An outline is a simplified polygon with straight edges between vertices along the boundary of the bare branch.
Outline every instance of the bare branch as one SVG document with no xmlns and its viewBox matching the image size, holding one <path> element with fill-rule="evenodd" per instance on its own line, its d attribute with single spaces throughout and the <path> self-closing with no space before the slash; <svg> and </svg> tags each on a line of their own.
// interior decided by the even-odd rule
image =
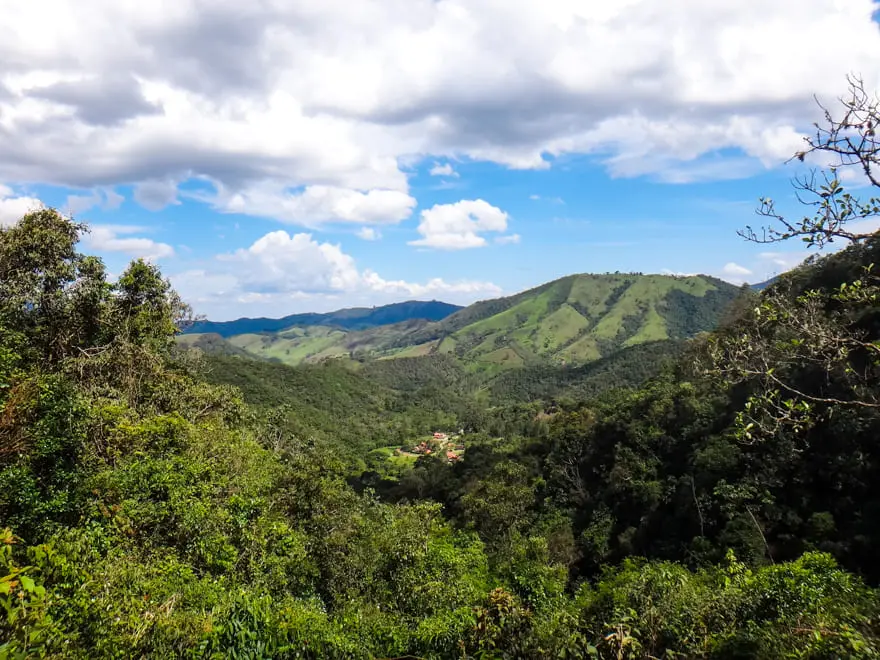
<svg viewBox="0 0 880 660">
<path fill-rule="evenodd" d="M 873 232 L 850 231 L 846 224 L 880 217 L 880 198 L 874 197 L 861 202 L 845 190 L 837 173 L 844 168 L 854 168 L 864 176 L 873 188 L 880 188 L 880 142 L 877 138 L 877 129 L 880 122 L 880 97 L 868 94 L 860 77 L 848 76 L 849 96 L 838 99 L 841 106 L 841 116 L 837 116 L 815 99 L 824 116 L 824 124 L 815 124 L 815 134 L 805 137 L 806 149 L 795 154 L 789 161 L 796 159 L 803 163 L 809 155 L 831 155 L 832 159 L 820 180 L 815 170 L 809 176 L 795 177 L 792 182 L 798 202 L 815 210 L 813 214 L 796 221 L 790 220 L 776 210 L 775 201 L 761 197 L 756 213 L 772 221 L 771 225 L 758 232 L 749 226 L 737 233 L 746 240 L 757 243 L 775 243 L 798 237 L 810 247 L 822 248 L 836 239 L 851 242 L 860 242 L 872 236 Z"/>
</svg>

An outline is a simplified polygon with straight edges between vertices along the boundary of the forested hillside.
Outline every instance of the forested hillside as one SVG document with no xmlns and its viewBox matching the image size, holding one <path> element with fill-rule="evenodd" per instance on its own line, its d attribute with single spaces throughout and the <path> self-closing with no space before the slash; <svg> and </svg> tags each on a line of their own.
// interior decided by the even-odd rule
<svg viewBox="0 0 880 660">
<path fill-rule="evenodd" d="M 341 357 L 374 358 L 409 358 L 439 353 L 455 356 L 468 370 L 490 376 L 513 368 L 581 365 L 609 356 L 620 349 L 656 341 L 683 339 L 715 328 L 726 308 L 743 291 L 725 282 L 704 276 L 681 277 L 633 274 L 571 275 L 507 298 L 478 302 L 435 322 L 414 320 L 356 330 L 322 324 L 290 327 L 274 332 L 252 332 L 230 334 L 237 325 L 197 323 L 192 328 L 199 331 L 222 330 L 228 346 L 217 340 L 217 334 L 187 334 L 178 339 L 183 343 L 221 352 L 243 351 L 256 357 L 294 364 Z"/>
<path fill-rule="evenodd" d="M 609 355 L 622 348 L 652 341 L 686 338 L 715 327 L 724 311 L 740 291 L 726 282 L 702 276 L 684 277 L 633 274 L 579 275 L 563 278 L 513 297 L 476 304 L 403 338 L 399 343 L 406 345 L 430 345 L 433 351 L 453 354 L 477 371 L 495 371 L 514 367 L 547 364 L 583 364 Z"/>
<path fill-rule="evenodd" d="M 272 415 L 286 432 L 331 444 L 337 457 L 357 464 L 369 451 L 381 446 L 404 445 L 411 439 L 430 434 L 438 429 L 451 430 L 474 425 L 481 413 L 473 385 L 466 383 L 456 364 L 445 370 L 431 360 L 414 365 L 408 360 L 376 363 L 358 368 L 335 361 L 295 367 L 251 359 L 209 353 L 204 356 L 200 375 L 211 384 L 235 386 L 259 414 Z M 383 367 L 393 363 L 397 368 L 390 374 Z"/>
<path fill-rule="evenodd" d="M 186 329 L 185 333 L 211 333 L 226 337 L 243 334 L 277 332 L 295 327 L 323 326 L 347 330 L 362 330 L 382 325 L 388 325 L 413 320 L 438 321 L 463 308 L 459 306 L 437 301 L 408 301 L 372 308 L 350 308 L 328 313 L 310 313 L 290 315 L 278 319 L 258 318 L 245 318 L 223 322 L 199 320 Z"/>
<path fill-rule="evenodd" d="M 276 332 L 238 334 L 224 338 L 215 333 L 198 333 L 184 334 L 178 337 L 178 342 L 187 346 L 196 346 L 214 352 L 246 354 L 256 358 L 270 360 L 291 365 L 320 362 L 329 358 L 348 358 L 364 356 L 383 356 L 401 338 L 430 324 L 422 318 L 355 331 L 349 331 L 339 327 L 319 325 L 289 328 Z M 394 356 L 403 357 L 425 354 L 429 352 L 416 347 L 416 351 L 396 351 Z"/>
<path fill-rule="evenodd" d="M 750 240 L 844 241 L 848 247 L 795 269 L 758 293 L 727 290 L 705 278 L 666 280 L 664 296 L 647 299 L 645 279 L 591 280 L 602 318 L 576 308 L 578 277 L 461 322 L 449 316 L 452 335 L 474 338 L 473 327 L 507 335 L 527 310 L 571 309 L 587 320 L 641 318 L 627 330 L 629 348 L 572 370 L 525 370 L 489 381 L 447 352 L 407 359 L 331 361 L 297 368 L 181 346 L 174 338 L 192 323 L 192 313 L 153 264 L 138 259 L 113 282 L 100 259 L 79 252 L 84 227 L 53 209 L 35 210 L 0 232 L 0 658 L 188 657 L 193 658 L 875 658 L 880 656 L 880 444 L 880 234 L 857 232 L 847 223 L 880 217 L 880 199 L 856 200 L 832 171 L 814 181 L 812 216 L 791 223 L 765 199 L 760 210 L 772 223 L 769 232 L 743 231 Z M 839 130 L 872 135 L 879 114 L 874 104 L 870 121 L 836 123 L 809 148 L 837 155 Z M 858 152 L 857 164 L 876 188 L 877 148 Z M 710 315 L 720 327 L 688 341 L 659 337 L 657 318 L 670 338 L 693 332 Z M 714 295 L 705 317 L 693 303 Z"/>
</svg>

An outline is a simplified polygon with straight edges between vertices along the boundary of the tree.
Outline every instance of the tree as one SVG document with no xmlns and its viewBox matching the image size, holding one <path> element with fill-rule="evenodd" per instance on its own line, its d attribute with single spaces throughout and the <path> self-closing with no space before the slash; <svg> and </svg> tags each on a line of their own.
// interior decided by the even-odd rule
<svg viewBox="0 0 880 660">
<path fill-rule="evenodd" d="M 0 228 L 0 323 L 7 332 L 19 332 L 27 338 L 31 347 L 37 351 L 36 357 L 55 364 L 100 340 L 100 319 L 109 289 L 103 264 L 98 258 L 85 256 L 77 252 L 76 245 L 87 228 L 52 209 L 41 209 L 27 214 L 17 223 L 7 228 Z"/>
<path fill-rule="evenodd" d="M 877 137 L 878 124 L 880 124 L 880 96 L 866 92 L 862 79 L 850 76 L 848 80 L 849 96 L 840 98 L 841 112 L 837 115 L 817 101 L 824 114 L 825 124 L 814 123 L 815 133 L 805 138 L 806 148 L 791 157 L 801 162 L 829 157 L 831 162 L 822 162 L 827 171 L 813 170 L 811 174 L 793 179 L 799 202 L 813 209 L 813 214 L 798 220 L 790 220 L 777 211 L 775 203 L 771 198 L 760 198 L 757 213 L 777 223 L 780 227 L 764 227 L 760 234 L 749 226 L 739 233 L 748 240 L 759 243 L 772 243 L 798 237 L 809 246 L 821 248 L 837 239 L 853 242 L 863 241 L 873 234 L 873 229 L 865 229 L 865 225 L 880 216 L 880 198 L 872 196 L 863 202 L 845 190 L 842 181 L 854 168 L 856 176 L 864 176 L 875 191 L 880 187 L 880 141 Z"/>
<path fill-rule="evenodd" d="M 876 191 L 880 186 L 880 142 L 875 135 L 880 119 L 880 96 L 868 94 L 861 79 L 849 77 L 849 96 L 840 99 L 841 110 L 838 115 L 821 105 L 826 123 L 815 125 L 815 133 L 805 138 L 806 148 L 793 156 L 802 163 L 808 157 L 832 157 L 828 169 L 793 181 L 799 201 L 813 210 L 813 214 L 792 222 L 776 211 L 773 200 L 762 198 L 757 212 L 776 221 L 782 228 L 768 227 L 759 235 L 749 226 L 739 234 L 758 244 L 799 238 L 809 246 L 821 248 L 839 238 L 852 243 L 855 249 L 842 258 L 825 260 L 820 270 L 803 267 L 766 291 L 761 303 L 707 343 L 712 366 L 707 371 L 731 385 L 748 382 L 752 393 L 739 417 L 738 430 L 744 440 L 773 436 L 784 428 L 799 433 L 839 406 L 880 410 L 880 393 L 874 385 L 880 377 L 880 346 L 877 342 L 877 304 L 880 299 L 880 281 L 873 266 L 880 246 L 870 223 L 880 216 L 880 197 L 860 201 L 843 187 L 844 171 L 856 170 Z M 861 272 L 851 273 L 851 264 L 859 264 Z"/>
<path fill-rule="evenodd" d="M 749 382 L 753 393 L 739 417 L 741 436 L 748 441 L 772 436 L 783 428 L 799 433 L 816 421 L 819 415 L 830 415 L 835 407 L 858 408 L 880 411 L 880 346 L 871 331 L 860 326 L 857 321 L 864 319 L 864 312 L 880 302 L 880 286 L 872 273 L 874 264 L 867 264 L 864 277 L 827 289 L 812 288 L 799 293 L 788 288 L 774 287 L 751 312 L 741 320 L 733 331 L 719 334 L 707 341 L 712 365 L 711 374 L 724 380 L 730 386 Z"/>
</svg>

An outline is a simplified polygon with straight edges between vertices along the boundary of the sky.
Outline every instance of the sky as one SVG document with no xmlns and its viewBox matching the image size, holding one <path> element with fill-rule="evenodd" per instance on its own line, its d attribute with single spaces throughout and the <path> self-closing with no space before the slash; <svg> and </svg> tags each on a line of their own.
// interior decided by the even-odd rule
<svg viewBox="0 0 880 660">
<path fill-rule="evenodd" d="M 704 273 L 736 283 L 760 282 L 799 263 L 807 254 L 798 244 L 759 245 L 743 241 L 736 230 L 761 223 L 754 213 L 759 197 L 772 197 L 786 214 L 802 215 L 789 180 L 800 171 L 787 162 L 821 114 L 813 96 L 830 105 L 846 91 L 846 75 L 860 74 L 868 89 L 880 89 L 880 4 L 871 0 L 540 0 L 79 0 L 0 0 L 0 224 L 8 225 L 42 203 L 90 224 L 82 249 L 103 258 L 111 274 L 119 274 L 133 257 L 154 260 L 195 311 L 217 321 L 431 298 L 462 304 L 523 290 L 567 274 L 586 272 Z"/>
</svg>

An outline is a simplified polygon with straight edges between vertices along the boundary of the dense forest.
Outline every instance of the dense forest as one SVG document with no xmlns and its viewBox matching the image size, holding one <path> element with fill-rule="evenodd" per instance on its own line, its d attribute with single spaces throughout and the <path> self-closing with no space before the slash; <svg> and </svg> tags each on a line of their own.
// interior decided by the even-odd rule
<svg viewBox="0 0 880 660">
<path fill-rule="evenodd" d="M 777 229 L 743 232 L 751 240 L 803 239 L 814 246 L 843 240 L 848 247 L 786 273 L 759 293 L 741 292 L 715 331 L 687 341 L 646 343 L 571 371 L 530 368 L 487 385 L 449 356 L 288 366 L 183 347 L 174 338 L 194 317 L 154 264 L 137 260 L 113 282 L 99 259 L 78 252 L 84 226 L 52 209 L 34 210 L 0 235 L 0 657 L 387 658 L 870 658 L 880 656 L 880 446 L 880 235 L 852 232 L 853 223 L 880 216 L 880 199 L 858 200 L 843 188 L 835 169 L 804 184 L 817 197 L 812 216 L 790 222 L 765 199 L 760 210 Z M 807 144 L 865 172 L 876 192 L 878 108 L 854 89 L 854 105 Z M 465 446 L 462 460 L 426 453 L 405 461 L 392 451 L 440 428 Z M 849 152 L 853 133 L 864 136 L 859 151 Z"/>
</svg>

